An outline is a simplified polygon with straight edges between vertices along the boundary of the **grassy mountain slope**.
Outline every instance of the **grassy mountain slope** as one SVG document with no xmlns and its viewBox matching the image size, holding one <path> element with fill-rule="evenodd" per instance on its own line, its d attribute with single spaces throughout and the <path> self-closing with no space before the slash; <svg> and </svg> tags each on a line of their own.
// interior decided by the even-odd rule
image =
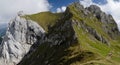
<svg viewBox="0 0 120 65">
<path fill-rule="evenodd" d="M 108 24 L 103 23 L 90 12 L 87 14 L 85 14 L 84 10 L 79 9 L 75 6 L 79 6 L 77 3 L 70 5 L 69 6 L 66 11 L 62 16 L 58 17 L 59 20 L 55 19 L 54 21 L 57 20 L 54 25 L 53 24 L 49 30 L 48 28 L 47 38 L 53 41 L 54 42 L 51 42 L 47 40 L 42 44 L 28 57 L 23 58 L 23 60 L 17 65 L 120 65 L 120 48 L 119 33 L 114 35 L 114 31 L 110 34 L 108 34 L 103 26 Z M 34 15 L 31 15 L 31 19 L 34 20 L 38 21 L 35 17 L 34 19 Z M 107 25 L 113 27 L 117 25 L 112 23 L 111 25 Z M 57 39 L 58 43 L 59 44 L 54 45 Z M 50 23 L 49 22 L 49 19 L 44 19 L 48 21 L 44 22 Z M 105 28 L 108 30 L 110 30 L 110 28 Z M 36 15 L 40 16 L 38 14 L 34 14 Z M 50 22 L 52 22 L 52 20 L 50 20 Z M 116 32 L 118 32 L 118 30 L 115 31 Z M 47 15 L 48 17 L 50 16 L 48 15 Z M 41 22 L 42 23 L 40 20 L 39 23 Z M 40 24 L 41 26 L 43 25 L 41 24 Z M 113 37 L 110 36 L 113 35 Z M 45 27 L 47 27 L 46 25 Z M 57 36 L 58 34 L 58 38 Z M 114 40 L 113 38 L 114 36 Z M 77 38 L 74 38 L 75 37 Z"/>
<path fill-rule="evenodd" d="M 48 30 L 48 26 L 50 26 L 54 25 L 55 21 L 59 19 L 62 15 L 62 13 L 56 13 L 46 12 L 43 12 L 39 13 L 31 15 L 27 15 L 28 20 L 29 18 L 33 20 L 33 21 L 37 21 L 37 23 L 41 25 L 46 31 Z"/>
</svg>

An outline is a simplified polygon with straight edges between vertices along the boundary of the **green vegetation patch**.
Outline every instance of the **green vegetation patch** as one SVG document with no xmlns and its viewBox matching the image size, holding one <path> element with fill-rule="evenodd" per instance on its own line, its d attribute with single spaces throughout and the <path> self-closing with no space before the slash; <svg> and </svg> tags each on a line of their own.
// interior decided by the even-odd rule
<svg viewBox="0 0 120 65">
<path fill-rule="evenodd" d="M 42 12 L 40 13 L 35 14 L 31 15 L 28 15 L 26 16 L 27 18 L 32 20 L 35 21 L 40 25 L 47 31 L 48 31 L 48 27 L 51 26 L 52 26 L 56 23 L 54 22 L 58 22 L 56 21 L 61 18 L 63 14 L 64 13 L 56 13 L 46 12 Z"/>
</svg>

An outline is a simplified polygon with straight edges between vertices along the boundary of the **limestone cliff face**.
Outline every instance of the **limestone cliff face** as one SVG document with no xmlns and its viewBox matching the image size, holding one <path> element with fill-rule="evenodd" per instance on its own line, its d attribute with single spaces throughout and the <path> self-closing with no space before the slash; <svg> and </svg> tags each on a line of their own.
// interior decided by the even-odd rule
<svg viewBox="0 0 120 65">
<path fill-rule="evenodd" d="M 38 40 L 37 39 L 38 37 L 41 38 L 44 36 L 44 32 L 45 32 L 42 27 L 37 24 L 36 22 L 29 20 L 27 20 L 18 15 L 18 16 L 14 18 L 16 19 L 11 20 L 11 22 L 9 23 L 7 31 L 5 36 L 4 37 L 2 42 L 0 46 L 0 65 L 16 65 L 24 56 L 29 50 L 32 45 L 36 43 L 37 43 Z"/>
</svg>

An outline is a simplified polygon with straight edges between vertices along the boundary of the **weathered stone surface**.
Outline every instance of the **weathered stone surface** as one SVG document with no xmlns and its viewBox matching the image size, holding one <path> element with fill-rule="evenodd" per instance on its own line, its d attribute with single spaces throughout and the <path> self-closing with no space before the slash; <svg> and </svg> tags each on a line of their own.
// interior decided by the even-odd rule
<svg viewBox="0 0 120 65">
<path fill-rule="evenodd" d="M 49 42 L 53 43 L 50 45 L 60 45 L 66 43 L 66 45 L 70 45 L 70 43 L 74 43 L 77 39 L 77 37 L 73 28 L 73 20 L 63 21 L 61 19 L 61 22 L 55 24 L 55 26 L 53 26 L 50 30 L 49 28 L 48 38 L 50 41 Z M 69 39 L 69 43 L 68 41 Z M 48 40 L 47 39 L 47 41 L 48 41 Z"/>
<path fill-rule="evenodd" d="M 94 5 L 89 6 L 91 7 L 85 8 L 92 13 L 100 22 L 104 23 L 105 24 L 101 26 L 103 26 L 103 30 L 108 34 L 109 34 L 109 35 L 112 39 L 116 39 L 114 38 L 118 35 L 120 35 L 117 25 L 115 21 L 111 15 L 110 14 L 106 14 L 106 13 L 101 11 L 101 10 L 98 6 Z"/>
<path fill-rule="evenodd" d="M 79 21 L 81 22 L 75 21 L 74 20 L 74 24 L 77 24 L 79 28 L 85 29 L 84 30 L 88 33 L 89 33 L 97 40 L 105 44 L 109 45 L 109 42 L 101 35 L 94 29 L 86 24 L 85 23 L 84 21 Z"/>
<path fill-rule="evenodd" d="M 5 36 L 4 37 L 2 42 L 0 46 L 0 65 L 15 65 L 23 58 L 25 54 L 29 51 L 30 47 L 38 41 L 37 38 L 39 38 L 37 37 L 42 38 L 45 32 L 42 27 L 39 26 L 36 22 L 29 20 L 27 20 L 21 17 L 22 16 L 18 16 L 14 19 L 10 21 L 12 22 L 9 23 L 7 31 Z"/>
</svg>

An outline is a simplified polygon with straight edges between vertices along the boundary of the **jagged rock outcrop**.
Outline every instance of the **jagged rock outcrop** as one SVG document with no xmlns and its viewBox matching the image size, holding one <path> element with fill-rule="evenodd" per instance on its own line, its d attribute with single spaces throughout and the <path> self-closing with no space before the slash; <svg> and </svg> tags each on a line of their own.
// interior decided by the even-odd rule
<svg viewBox="0 0 120 65">
<path fill-rule="evenodd" d="M 80 21 L 75 21 L 73 22 L 79 26 L 80 29 L 80 27 L 84 29 L 86 32 L 90 33 L 93 37 L 99 41 L 100 41 L 105 44 L 109 45 L 108 41 L 101 35 L 94 29 L 86 24 L 84 24 L 86 23 L 82 21 L 78 22 Z"/>
<path fill-rule="evenodd" d="M 77 41 L 77 35 L 76 37 L 75 32 L 73 28 L 73 20 L 64 21 L 60 20 L 62 22 L 60 23 L 56 23 L 56 25 L 50 28 L 49 31 L 47 38 L 52 41 L 45 40 L 52 43 L 51 45 L 60 45 L 64 44 L 69 45 L 72 43 L 78 42 Z M 55 32 L 57 33 L 54 33 Z"/>
<path fill-rule="evenodd" d="M 31 20 L 26 20 L 25 18 L 21 18 L 23 17 L 19 14 L 16 18 L 15 16 L 15 19 L 11 20 L 11 22 L 9 23 L 7 31 L 5 36 L 4 37 L 2 42 L 0 46 L 0 65 L 16 65 L 24 56 L 30 49 L 30 47 L 34 44 L 36 44 L 38 40 L 37 39 L 37 38 L 41 38 L 42 40 L 42 36 L 43 38 L 45 32 L 44 29 L 35 22 Z"/>
<path fill-rule="evenodd" d="M 82 5 L 78 3 L 76 3 L 72 4 L 76 7 L 75 8 L 81 12 L 82 12 L 83 15 L 79 16 L 84 18 L 85 16 L 87 18 L 89 15 L 89 18 L 93 19 L 94 16 L 97 20 L 98 18 L 98 21 L 102 23 L 102 28 L 105 33 L 109 35 L 112 39 L 116 39 L 118 35 L 119 36 L 120 35 L 117 25 L 115 21 L 111 15 L 109 14 L 107 14 L 100 9 L 101 8 L 95 5 L 92 5 L 88 7 L 84 8 L 83 5 Z M 97 31 L 88 26 L 85 25 L 83 28 L 86 28 L 88 31 L 90 33 L 98 40 L 104 43 L 107 43 L 108 44 L 107 40 L 104 39 L 106 38 L 101 37 L 103 36 L 98 33 L 97 32 Z M 83 23 L 86 21 L 82 20 L 85 21 Z"/>
<path fill-rule="evenodd" d="M 107 14 L 106 13 L 101 11 L 101 10 L 98 6 L 94 5 L 89 6 L 91 7 L 85 8 L 92 13 L 97 19 L 103 23 L 105 24 L 103 25 L 102 25 L 105 32 L 110 35 L 111 38 L 115 39 L 116 36 L 120 34 L 116 23 L 112 16 L 113 15 Z"/>
<path fill-rule="evenodd" d="M 77 2 L 73 4 L 76 9 L 81 12 L 82 12 L 83 15 L 79 16 L 85 18 L 86 17 L 87 18 L 90 14 L 94 14 L 93 18 L 95 15 L 95 18 L 97 18 L 97 14 L 103 13 L 102 12 L 101 10 L 98 6 L 94 5 L 89 6 L 91 7 L 84 8 L 83 5 L 82 5 Z M 80 20 L 82 21 L 75 21 L 75 22 L 79 27 L 83 28 L 86 32 L 90 33 L 93 37 L 99 41 L 101 41 L 101 42 L 106 44 L 109 45 L 108 41 L 101 35 L 97 32 L 99 31 L 96 31 L 96 30 L 85 23 L 87 21 L 84 20 Z M 92 19 L 93 19 L 91 15 L 89 18 Z M 105 16 L 107 16 L 106 13 Z M 106 22 L 105 20 L 104 22 Z M 105 25 L 107 25 L 106 23 Z M 115 22 L 114 21 L 114 23 L 115 23 Z"/>
<path fill-rule="evenodd" d="M 113 15 L 107 14 L 100 9 L 101 8 L 95 5 L 92 5 L 88 7 L 84 8 L 83 5 L 82 5 L 78 3 L 74 3 L 75 7 L 80 11 L 83 12 L 84 15 L 80 16 L 82 17 L 90 15 L 88 14 L 93 14 L 99 21 L 103 23 L 102 27 L 104 31 L 108 34 L 109 34 L 109 36 L 113 39 L 117 39 L 115 37 L 119 35 L 120 35 L 118 27 L 115 21 L 112 16 Z"/>
</svg>

